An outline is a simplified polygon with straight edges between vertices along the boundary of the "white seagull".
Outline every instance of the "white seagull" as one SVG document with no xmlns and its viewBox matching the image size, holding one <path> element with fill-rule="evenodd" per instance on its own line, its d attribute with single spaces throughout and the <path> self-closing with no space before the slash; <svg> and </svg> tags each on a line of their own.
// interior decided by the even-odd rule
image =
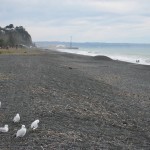
<svg viewBox="0 0 150 150">
<path fill-rule="evenodd" d="M 20 115 L 17 113 L 13 120 L 14 124 L 15 123 L 20 121 Z"/>
<path fill-rule="evenodd" d="M 31 129 L 35 130 L 36 128 L 37 130 L 38 126 L 39 120 L 34 120 L 36 121 L 32 122 L 31 127 Z"/>
<path fill-rule="evenodd" d="M 26 134 L 26 130 L 27 130 L 25 126 L 26 125 L 22 125 L 21 129 L 18 130 L 16 134 L 16 137 L 22 137 Z"/>
<path fill-rule="evenodd" d="M 0 132 L 8 132 L 8 129 L 9 131 L 8 125 L 3 126 L 5 127 L 0 127 Z"/>
</svg>

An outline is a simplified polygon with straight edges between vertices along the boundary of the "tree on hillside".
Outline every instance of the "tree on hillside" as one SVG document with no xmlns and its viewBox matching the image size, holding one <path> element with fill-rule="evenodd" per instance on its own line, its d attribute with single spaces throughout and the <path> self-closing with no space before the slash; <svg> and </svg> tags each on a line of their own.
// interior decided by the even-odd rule
<svg viewBox="0 0 150 150">
<path fill-rule="evenodd" d="M 18 25 L 15 29 L 19 31 L 25 31 L 25 28 L 23 26 L 19 26 L 18 28 Z"/>
<path fill-rule="evenodd" d="M 0 39 L 0 47 L 3 47 L 4 45 L 4 40 L 2 39 Z"/>
<path fill-rule="evenodd" d="M 9 45 L 11 46 L 15 46 L 15 39 L 12 34 L 10 34 L 9 39 Z"/>
<path fill-rule="evenodd" d="M 6 28 L 10 28 L 10 29 L 15 27 L 13 26 L 15 25 L 11 24 L 5 27 Z"/>
</svg>

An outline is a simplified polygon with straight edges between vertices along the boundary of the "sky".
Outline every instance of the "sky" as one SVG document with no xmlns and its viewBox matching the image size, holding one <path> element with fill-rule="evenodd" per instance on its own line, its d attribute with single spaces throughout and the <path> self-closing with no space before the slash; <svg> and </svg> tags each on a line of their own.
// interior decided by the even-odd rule
<svg viewBox="0 0 150 150">
<path fill-rule="evenodd" d="M 74 42 L 102 42 L 125 43 L 150 43 L 150 0 L 29 0 L 0 0 L 0 26 L 3 27 L 10 24 L 14 24 L 14 26 L 23 26 L 28 31 L 31 36 L 33 41 L 69 41 L 71 36 L 72 36 Z"/>
</svg>

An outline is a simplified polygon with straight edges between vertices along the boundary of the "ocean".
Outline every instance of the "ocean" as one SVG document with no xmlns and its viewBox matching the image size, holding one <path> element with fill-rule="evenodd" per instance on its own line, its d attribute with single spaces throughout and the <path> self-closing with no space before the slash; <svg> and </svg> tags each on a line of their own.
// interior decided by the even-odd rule
<svg viewBox="0 0 150 150">
<path fill-rule="evenodd" d="M 79 54 L 84 55 L 93 56 L 102 55 L 107 56 L 115 60 L 125 61 L 126 62 L 137 63 L 146 65 L 150 65 L 150 44 L 138 44 L 120 43 L 92 43 L 89 42 L 85 43 L 72 43 L 72 46 L 80 48 L 78 49 L 56 49 L 59 51 L 63 52 Z M 69 46 L 71 44 L 67 42 L 36 42 L 36 45 L 39 47 L 49 49 L 54 46 L 61 45 Z"/>
</svg>

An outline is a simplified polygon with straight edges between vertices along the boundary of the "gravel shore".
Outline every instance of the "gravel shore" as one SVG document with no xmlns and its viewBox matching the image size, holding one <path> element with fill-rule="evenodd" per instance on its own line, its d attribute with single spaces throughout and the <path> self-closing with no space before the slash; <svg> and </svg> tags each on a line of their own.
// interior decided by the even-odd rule
<svg viewBox="0 0 150 150">
<path fill-rule="evenodd" d="M 53 51 L 38 52 L 37 54 L 15 55 L 0 55 L 0 101 L 2 102 L 2 106 L 0 109 L 0 127 L 9 124 L 9 132 L 5 133 L 0 133 L 0 150 L 84 150 L 102 150 L 100 149 L 109 150 L 142 150 L 150 150 L 150 74 L 150 66 L 147 66 L 111 60 L 105 57 L 93 57 L 70 54 Z M 22 138 L 15 138 L 14 135 L 21 126 L 23 123 L 27 128 L 27 134 Z M 35 119 L 40 119 L 39 128 L 35 131 L 30 131 L 30 125 Z M 21 117 L 20 123 L 14 124 L 12 121 L 17 112 Z"/>
</svg>

